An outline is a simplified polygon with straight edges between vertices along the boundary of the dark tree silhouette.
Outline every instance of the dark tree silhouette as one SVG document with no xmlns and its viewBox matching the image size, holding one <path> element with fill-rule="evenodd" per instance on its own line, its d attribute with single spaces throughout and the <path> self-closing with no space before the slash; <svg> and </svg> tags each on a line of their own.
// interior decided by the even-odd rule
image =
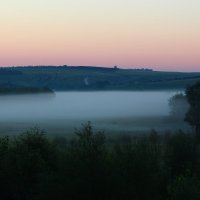
<svg viewBox="0 0 200 200">
<path fill-rule="evenodd" d="M 186 96 L 182 93 L 179 93 L 173 96 L 169 99 L 170 115 L 173 119 L 178 119 L 183 120 L 189 108 L 189 104 L 188 104 Z"/>
<path fill-rule="evenodd" d="M 188 101 L 190 105 L 189 111 L 186 114 L 185 121 L 186 121 L 192 126 L 195 128 L 195 132 L 197 137 L 199 140 L 200 142 L 200 82 L 197 82 L 195 85 L 191 86 L 186 89 L 186 96 Z"/>
</svg>

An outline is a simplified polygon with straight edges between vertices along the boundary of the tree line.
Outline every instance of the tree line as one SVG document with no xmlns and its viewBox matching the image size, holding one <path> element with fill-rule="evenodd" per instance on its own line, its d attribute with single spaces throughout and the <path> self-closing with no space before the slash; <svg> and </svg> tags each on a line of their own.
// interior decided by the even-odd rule
<svg viewBox="0 0 200 200">
<path fill-rule="evenodd" d="M 53 94 L 54 92 L 50 88 L 46 87 L 29 87 L 21 86 L 5 85 L 7 86 L 3 85 L 0 85 L 0 95 L 18 94 Z"/>
<path fill-rule="evenodd" d="M 200 195 L 200 160 L 199 143 L 194 134 L 185 133 L 181 131 L 174 133 L 167 133 L 163 135 L 158 134 L 154 129 L 149 134 L 136 136 L 124 135 L 120 137 L 111 138 L 107 138 L 103 132 L 95 132 L 89 122 L 81 128 L 75 135 L 73 139 L 68 140 L 62 137 L 57 137 L 53 139 L 47 138 L 43 131 L 37 128 L 32 129 L 15 138 L 2 137 L 0 140 L 0 183 L 1 199 L 17 200 L 74 199 L 131 199 L 150 200 L 169 199 L 174 200 L 199 199 Z"/>
<path fill-rule="evenodd" d="M 179 93 L 175 95 L 169 99 L 170 115 L 172 118 L 173 119 L 179 120 L 183 120 L 190 124 L 193 128 L 197 138 L 200 140 L 200 82 L 197 82 L 197 83 L 187 88 L 186 87 L 185 94 L 181 93 Z"/>
</svg>

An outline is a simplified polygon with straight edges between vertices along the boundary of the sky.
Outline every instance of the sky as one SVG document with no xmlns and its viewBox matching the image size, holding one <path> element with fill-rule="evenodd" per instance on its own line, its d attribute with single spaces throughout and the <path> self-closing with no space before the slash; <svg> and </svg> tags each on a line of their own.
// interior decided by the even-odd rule
<svg viewBox="0 0 200 200">
<path fill-rule="evenodd" d="M 173 71 L 200 71 L 200 0 L 0 0 L 0 66 L 49 65 L 76 65 L 99 66 L 106 66 L 111 67 L 116 65 L 120 67 L 129 68 L 136 68 L 148 67 L 156 70 Z"/>
</svg>

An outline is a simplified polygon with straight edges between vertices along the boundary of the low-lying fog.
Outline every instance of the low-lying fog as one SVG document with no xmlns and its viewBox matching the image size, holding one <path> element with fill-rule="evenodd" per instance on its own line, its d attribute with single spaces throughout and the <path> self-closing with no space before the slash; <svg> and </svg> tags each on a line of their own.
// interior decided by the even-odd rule
<svg viewBox="0 0 200 200">
<path fill-rule="evenodd" d="M 100 120 L 123 119 L 140 117 L 150 117 L 165 116 L 169 114 L 168 100 L 177 92 L 164 91 L 154 92 L 120 92 L 122 91 L 113 92 L 58 92 L 54 95 L 18 95 L 0 96 L 0 123 L 22 122 L 21 123 L 29 122 L 32 126 L 38 124 L 43 121 L 58 124 L 62 121 L 67 123 L 67 120 L 78 120 L 87 121 Z"/>
<path fill-rule="evenodd" d="M 167 115 L 169 112 L 168 99 L 176 93 L 173 92 L 58 92 L 55 96 L 49 95 L 18 95 L 0 96 L 0 120 L 38 120 L 42 119 L 46 120 L 51 119 L 84 119 L 91 120 L 94 118 L 104 118 L 139 116 L 150 116 Z"/>
</svg>

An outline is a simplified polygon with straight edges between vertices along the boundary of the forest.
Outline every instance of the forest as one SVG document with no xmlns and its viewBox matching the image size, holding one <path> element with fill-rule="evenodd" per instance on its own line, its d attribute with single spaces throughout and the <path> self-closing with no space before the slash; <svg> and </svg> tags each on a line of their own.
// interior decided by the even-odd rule
<svg viewBox="0 0 200 200">
<path fill-rule="evenodd" d="M 42 130 L 35 128 L 29 130 L 21 135 L 14 138 L 2 137 L 0 140 L 0 177 L 1 199 L 25 200 L 38 199 L 139 199 L 143 200 L 152 199 L 194 200 L 199 199 L 200 193 L 200 160 L 199 143 L 196 139 L 195 135 L 179 131 L 175 133 L 168 133 L 161 135 L 154 130 L 145 135 L 139 135 L 135 136 L 125 135 L 113 138 L 107 138 L 105 134 L 101 132 L 94 132 L 90 123 L 88 123 L 81 129 L 77 131 L 74 138 L 70 140 L 60 137 L 49 139 Z"/>
</svg>

